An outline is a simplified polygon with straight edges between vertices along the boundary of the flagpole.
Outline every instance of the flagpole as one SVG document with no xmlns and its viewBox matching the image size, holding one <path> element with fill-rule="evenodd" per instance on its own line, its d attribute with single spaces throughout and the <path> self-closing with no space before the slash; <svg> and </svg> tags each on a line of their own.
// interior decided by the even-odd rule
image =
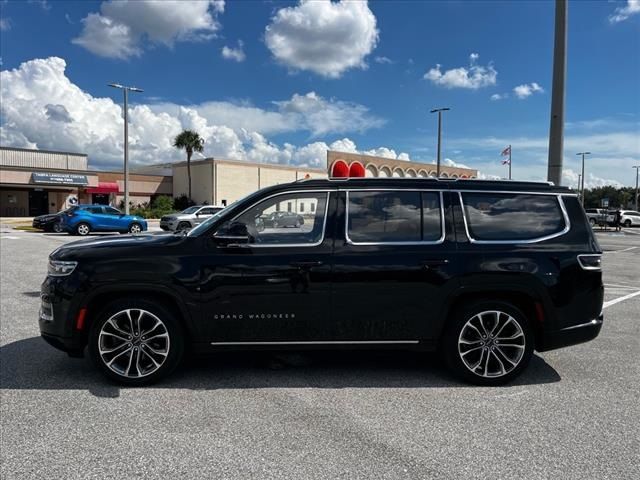
<svg viewBox="0 0 640 480">
<path fill-rule="evenodd" d="M 511 170 L 512 170 L 511 160 L 512 148 L 510 144 L 509 146 L 509 180 L 513 179 L 512 178 L 512 174 Z"/>
</svg>

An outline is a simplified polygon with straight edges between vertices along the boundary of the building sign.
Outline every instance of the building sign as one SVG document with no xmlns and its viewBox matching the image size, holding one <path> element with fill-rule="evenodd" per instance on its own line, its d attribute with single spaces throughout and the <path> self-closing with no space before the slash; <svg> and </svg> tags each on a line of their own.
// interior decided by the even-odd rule
<svg viewBox="0 0 640 480">
<path fill-rule="evenodd" d="M 37 184 L 73 185 L 74 186 L 85 186 L 89 183 L 86 175 L 61 173 L 50 173 L 32 172 L 31 182 Z"/>
</svg>

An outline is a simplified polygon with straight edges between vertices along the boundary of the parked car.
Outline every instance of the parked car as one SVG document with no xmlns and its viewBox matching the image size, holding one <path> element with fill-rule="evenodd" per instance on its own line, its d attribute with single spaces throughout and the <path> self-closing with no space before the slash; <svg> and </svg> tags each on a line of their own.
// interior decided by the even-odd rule
<svg viewBox="0 0 640 480">
<path fill-rule="evenodd" d="M 584 210 L 590 223 L 593 226 L 600 225 L 598 226 L 611 225 L 613 222 L 613 215 L 607 209 L 601 208 L 590 208 Z"/>
<path fill-rule="evenodd" d="M 136 234 L 147 230 L 147 221 L 141 217 L 133 215 L 127 215 L 112 207 L 103 205 L 78 205 L 67 210 L 61 217 L 61 223 L 63 230 L 70 234 L 84 236 L 88 235 L 92 232 L 110 232 L 129 233 Z"/>
<path fill-rule="evenodd" d="M 47 232 L 51 232 L 60 233 L 64 231 L 63 227 L 61 223 L 62 216 L 65 214 L 66 210 L 53 214 L 48 214 L 35 217 L 32 222 L 32 227 L 43 230 Z"/>
<path fill-rule="evenodd" d="M 304 219 L 302 215 L 293 212 L 283 211 L 276 211 L 265 215 L 261 215 L 260 219 L 265 228 L 279 228 L 294 227 L 298 228 L 304 224 Z"/>
<path fill-rule="evenodd" d="M 621 210 L 621 225 L 628 228 L 634 226 L 640 226 L 640 212 L 629 210 Z"/>
<path fill-rule="evenodd" d="M 160 227 L 166 231 L 179 231 L 188 230 L 201 223 L 207 219 L 223 210 L 226 207 L 222 206 L 200 205 L 202 206 L 193 206 L 186 209 L 181 212 L 169 215 L 163 216 L 160 221 Z"/>
<path fill-rule="evenodd" d="M 599 334 L 603 321 L 603 289 L 601 250 L 576 195 L 567 188 L 544 183 L 505 181 L 359 178 L 346 181 L 312 180 L 268 187 L 250 195 L 182 235 L 145 235 L 79 242 L 61 246 L 49 256 L 49 272 L 41 287 L 40 331 L 47 343 L 80 357 L 85 349 L 106 376 L 125 385 L 145 385 L 171 374 L 185 352 L 204 353 L 222 349 L 278 348 L 389 347 L 439 351 L 452 372 L 467 381 L 482 385 L 498 385 L 514 379 L 525 369 L 534 351 L 546 351 L 591 340 Z M 313 215 L 306 216 L 306 229 L 257 229 L 262 214 L 300 203 L 315 204 Z"/>
</svg>

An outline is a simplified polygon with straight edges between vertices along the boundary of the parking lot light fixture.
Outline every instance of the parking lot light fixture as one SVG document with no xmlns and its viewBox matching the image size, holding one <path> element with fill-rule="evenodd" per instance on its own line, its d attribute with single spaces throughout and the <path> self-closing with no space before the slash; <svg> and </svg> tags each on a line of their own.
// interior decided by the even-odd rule
<svg viewBox="0 0 640 480">
<path fill-rule="evenodd" d="M 107 86 L 123 90 L 124 100 L 124 190 L 125 190 L 124 194 L 125 212 L 128 216 L 130 212 L 129 199 L 129 175 L 128 152 L 128 92 L 143 92 L 141 88 L 124 86 L 117 83 L 111 83 Z"/>
<path fill-rule="evenodd" d="M 585 166 L 585 155 L 588 155 L 592 153 L 590 152 L 580 152 L 575 155 L 581 155 L 582 157 L 582 167 L 581 180 L 580 193 L 581 203 L 584 208 L 584 182 L 585 178 L 584 174 Z"/>
<path fill-rule="evenodd" d="M 636 177 L 635 198 L 635 211 L 637 212 L 639 209 L 639 179 L 640 165 L 636 165 L 636 166 L 631 167 L 636 169 Z"/>
<path fill-rule="evenodd" d="M 437 108 L 430 110 L 430 113 L 438 113 L 438 125 L 437 148 L 437 178 L 441 177 L 440 176 L 441 164 L 441 138 L 442 116 L 442 112 L 450 110 L 450 107 L 445 107 L 441 108 Z"/>
</svg>

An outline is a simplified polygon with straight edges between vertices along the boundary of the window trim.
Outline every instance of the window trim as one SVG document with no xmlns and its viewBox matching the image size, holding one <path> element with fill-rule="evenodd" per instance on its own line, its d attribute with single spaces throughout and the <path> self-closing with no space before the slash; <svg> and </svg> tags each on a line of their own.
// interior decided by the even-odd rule
<svg viewBox="0 0 640 480">
<path fill-rule="evenodd" d="M 324 211 L 324 216 L 321 234 L 321 238 L 317 242 L 311 243 L 264 244 L 251 243 L 247 244 L 249 248 L 278 248 L 301 247 L 316 247 L 320 245 L 324 242 L 325 238 L 328 210 L 331 198 L 331 194 L 336 192 L 335 190 L 325 189 L 316 189 L 312 190 L 293 190 L 276 193 L 259 199 L 243 210 L 238 214 L 227 221 L 232 222 L 234 221 L 249 210 L 261 203 L 272 198 L 279 196 L 302 193 L 326 193 L 326 203 Z"/>
<path fill-rule="evenodd" d="M 356 246 L 396 245 L 436 245 L 444 242 L 446 235 L 446 230 L 444 210 L 443 190 L 429 189 L 384 188 L 367 188 L 365 189 L 354 189 L 344 190 L 346 194 L 345 207 L 345 239 L 348 244 Z M 441 230 L 441 236 L 436 240 L 402 241 L 372 242 L 357 242 L 352 240 L 349 236 L 349 194 L 363 191 L 374 192 L 388 192 L 392 191 L 409 192 L 416 192 L 420 193 L 424 192 L 437 193 L 439 194 Z M 421 206 L 421 215 L 423 214 Z M 421 200 L 422 203 L 422 195 Z"/>
<path fill-rule="evenodd" d="M 563 199 L 563 194 L 536 192 L 508 191 L 473 190 L 457 190 L 460 205 L 461 209 L 465 232 L 468 239 L 472 244 L 500 245 L 511 244 L 530 244 L 537 243 L 559 237 L 568 233 L 571 228 L 570 220 Z M 560 207 L 565 226 L 561 231 L 540 237 L 514 240 L 483 240 L 472 238 L 469 228 L 469 224 L 462 196 L 462 193 L 506 194 L 527 195 L 533 194 L 551 196 L 555 197 Z"/>
</svg>

